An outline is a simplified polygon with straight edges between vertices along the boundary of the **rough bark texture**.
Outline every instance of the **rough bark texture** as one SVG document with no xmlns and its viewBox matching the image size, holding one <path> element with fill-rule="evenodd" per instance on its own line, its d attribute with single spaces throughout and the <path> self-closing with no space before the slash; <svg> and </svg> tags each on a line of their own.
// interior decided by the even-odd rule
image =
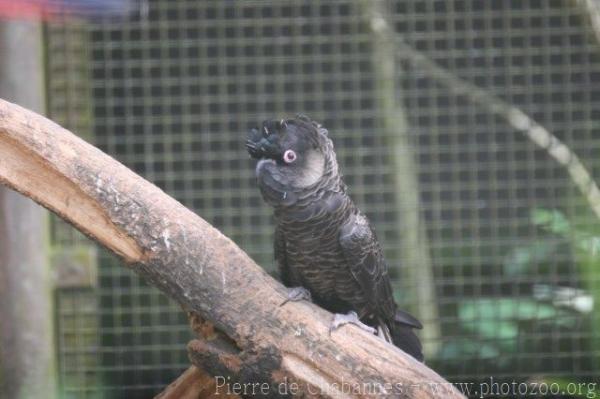
<svg viewBox="0 0 600 399">
<path fill-rule="evenodd" d="M 225 389 L 218 389 L 215 378 L 196 366 L 191 366 L 175 381 L 166 388 L 162 393 L 155 397 L 155 399 L 212 399 L 214 398 L 229 399 L 241 398 L 238 395 L 228 394 Z"/>
<path fill-rule="evenodd" d="M 0 100 L 0 182 L 30 197 L 59 215 L 119 256 L 133 269 L 187 309 L 210 321 L 235 344 L 234 356 L 241 359 L 239 374 L 253 378 L 268 378 L 271 384 L 297 383 L 299 395 L 329 397 L 381 397 L 448 398 L 463 397 L 437 374 L 398 349 L 354 326 L 346 326 L 328 335 L 332 315 L 310 303 L 299 302 L 279 306 L 286 297 L 286 290 L 231 241 L 197 215 L 116 161 L 59 126 L 32 112 Z"/>
<path fill-rule="evenodd" d="M 6 188 L 0 187 L 0 396 L 14 399 L 40 397 L 51 399 L 55 397 L 55 356 L 52 319 L 52 281 L 49 268 L 46 242 L 47 238 L 47 213 L 30 200 Z M 0 21 L 0 95 L 40 112 L 44 110 L 43 59 L 41 23 L 34 21 Z"/>
</svg>

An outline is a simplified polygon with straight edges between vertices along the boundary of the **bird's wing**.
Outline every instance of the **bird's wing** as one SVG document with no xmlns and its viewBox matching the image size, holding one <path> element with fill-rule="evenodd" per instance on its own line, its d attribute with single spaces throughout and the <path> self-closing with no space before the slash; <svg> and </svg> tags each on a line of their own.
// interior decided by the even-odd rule
<svg viewBox="0 0 600 399">
<path fill-rule="evenodd" d="M 351 273 L 354 278 L 359 284 L 367 301 L 371 307 L 370 311 L 376 315 L 387 320 L 393 320 L 396 310 L 391 284 L 382 250 L 375 235 L 364 216 L 358 215 L 353 221 L 343 226 L 339 238 L 340 244 Z"/>
<path fill-rule="evenodd" d="M 286 251 L 286 242 L 285 237 L 280 228 L 276 228 L 274 236 L 274 254 L 282 283 L 288 287 L 296 287 L 302 285 L 297 275 L 287 262 Z"/>
<path fill-rule="evenodd" d="M 382 250 L 375 234 L 364 216 L 358 214 L 353 221 L 343 226 L 339 238 L 344 255 L 352 275 L 359 284 L 365 296 L 371 307 L 371 312 L 387 321 L 392 321 L 421 330 L 422 325 L 415 317 L 404 311 L 397 309 L 393 296 L 392 288 L 388 272 L 388 268 L 384 258 Z"/>
</svg>

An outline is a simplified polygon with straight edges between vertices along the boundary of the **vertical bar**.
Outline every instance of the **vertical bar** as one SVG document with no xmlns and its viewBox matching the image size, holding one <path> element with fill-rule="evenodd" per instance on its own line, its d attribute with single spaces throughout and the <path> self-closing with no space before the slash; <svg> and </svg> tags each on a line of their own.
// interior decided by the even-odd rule
<svg viewBox="0 0 600 399">
<path fill-rule="evenodd" d="M 55 359 L 52 303 L 52 284 L 47 251 L 47 213 L 35 203 L 8 189 L 0 188 L 0 393 L 8 398 L 54 398 L 56 390 L 55 377 Z M 26 21 L 0 21 L 0 97 L 39 112 L 44 112 L 44 87 L 42 31 L 40 22 L 30 20 Z"/>
</svg>

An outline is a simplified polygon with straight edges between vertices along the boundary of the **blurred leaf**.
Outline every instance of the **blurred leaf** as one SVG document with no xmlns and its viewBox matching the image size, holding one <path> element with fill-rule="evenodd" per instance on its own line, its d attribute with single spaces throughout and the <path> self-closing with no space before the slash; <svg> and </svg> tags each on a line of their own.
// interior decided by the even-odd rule
<svg viewBox="0 0 600 399">
<path fill-rule="evenodd" d="M 485 298 L 465 301 L 459 305 L 459 317 L 463 320 L 475 319 L 479 320 L 484 319 L 509 319 L 520 320 L 543 319 L 556 316 L 557 311 L 553 306 L 539 303 L 537 301 L 525 298 Z"/>
<path fill-rule="evenodd" d="M 447 342 L 442 347 L 437 357 L 443 360 L 463 360 L 467 358 L 490 359 L 497 359 L 501 354 L 500 349 L 493 345 L 488 343 L 484 343 L 474 339 L 458 338 L 458 339 Z"/>
<path fill-rule="evenodd" d="M 566 286 L 559 286 L 544 284 L 534 284 L 533 289 L 533 297 L 539 301 L 546 301 L 550 302 L 555 306 L 561 308 L 567 308 L 578 313 L 589 313 L 593 311 L 594 305 L 594 297 L 586 290 L 578 288 Z"/>
<path fill-rule="evenodd" d="M 551 210 L 539 208 L 533 210 L 531 213 L 531 219 L 533 224 L 556 234 L 565 235 L 571 231 L 571 225 L 562 212 L 555 210 Z"/>
<path fill-rule="evenodd" d="M 519 332 L 519 322 L 555 318 L 559 312 L 551 305 L 538 303 L 534 300 L 524 299 L 503 298 L 495 299 L 486 298 L 466 301 L 459 304 L 458 315 L 464 328 L 484 338 L 498 340 L 499 345 L 505 350 L 512 351 L 517 350 L 517 340 Z"/>
<path fill-rule="evenodd" d="M 595 257 L 600 254 L 600 236 L 585 236 L 578 234 L 578 238 L 575 243 L 578 249 L 585 252 L 590 256 Z"/>
<path fill-rule="evenodd" d="M 524 275 L 531 271 L 532 267 L 539 263 L 549 260 L 555 252 L 557 244 L 554 240 L 538 240 L 523 246 L 520 246 L 512 250 L 506 257 L 503 264 L 503 270 L 506 275 L 511 276 Z"/>
</svg>

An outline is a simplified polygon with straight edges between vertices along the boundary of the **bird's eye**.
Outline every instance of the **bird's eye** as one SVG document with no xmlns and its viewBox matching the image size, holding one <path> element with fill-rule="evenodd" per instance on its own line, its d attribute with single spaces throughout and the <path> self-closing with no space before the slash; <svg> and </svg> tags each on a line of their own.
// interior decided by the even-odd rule
<svg viewBox="0 0 600 399">
<path fill-rule="evenodd" d="M 297 158 L 297 157 L 296 153 L 292 150 L 289 149 L 284 152 L 283 159 L 287 164 L 294 162 Z"/>
</svg>

